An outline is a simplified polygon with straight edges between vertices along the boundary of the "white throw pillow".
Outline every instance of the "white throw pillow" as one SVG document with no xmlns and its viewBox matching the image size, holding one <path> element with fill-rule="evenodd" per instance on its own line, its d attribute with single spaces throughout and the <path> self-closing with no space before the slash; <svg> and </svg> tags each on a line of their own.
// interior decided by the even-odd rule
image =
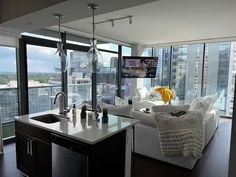
<svg viewBox="0 0 236 177">
<path fill-rule="evenodd" d="M 189 110 L 190 106 L 191 105 L 187 105 L 188 104 L 184 105 L 180 105 L 178 106 L 172 105 L 158 105 L 152 106 L 152 112 L 172 112 L 183 111 L 187 112 Z"/>
<path fill-rule="evenodd" d="M 124 100 L 119 97 L 115 96 L 115 105 L 127 105 L 127 104 Z"/>
<path fill-rule="evenodd" d="M 148 100 L 149 95 L 147 90 L 146 87 L 141 87 L 143 88 L 137 88 L 136 90 L 136 94 L 138 97 L 138 99 L 139 101 Z"/>
<path fill-rule="evenodd" d="M 190 110 L 198 109 L 198 108 L 202 107 L 201 100 L 201 98 L 196 98 L 191 102 L 190 106 Z"/>
<path fill-rule="evenodd" d="M 211 109 L 217 100 L 218 98 L 217 93 L 213 95 L 210 95 L 199 98 L 195 98 L 190 105 L 190 110 L 194 110 L 203 108 L 204 106 L 204 110 Z"/>
</svg>

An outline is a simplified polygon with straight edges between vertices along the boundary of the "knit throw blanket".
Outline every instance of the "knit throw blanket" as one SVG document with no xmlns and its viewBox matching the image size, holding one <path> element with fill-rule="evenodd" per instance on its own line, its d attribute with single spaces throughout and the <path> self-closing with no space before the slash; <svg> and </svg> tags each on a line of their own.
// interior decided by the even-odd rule
<svg viewBox="0 0 236 177">
<path fill-rule="evenodd" d="M 164 156 L 182 156 L 187 157 L 192 156 L 196 158 L 201 158 L 202 154 L 202 147 L 203 143 L 202 136 L 202 127 L 203 117 L 198 113 L 189 113 L 189 112 L 179 117 L 172 116 L 168 113 L 158 113 L 154 115 L 158 129 L 157 128 L 158 131 L 160 143 L 162 154 Z"/>
</svg>

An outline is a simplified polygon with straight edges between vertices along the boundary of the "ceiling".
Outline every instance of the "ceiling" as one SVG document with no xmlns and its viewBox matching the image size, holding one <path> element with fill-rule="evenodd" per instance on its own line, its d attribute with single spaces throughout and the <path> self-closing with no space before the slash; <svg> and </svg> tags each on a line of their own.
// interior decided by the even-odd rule
<svg viewBox="0 0 236 177">
<path fill-rule="evenodd" d="M 8 34 L 6 33 L 18 35 L 23 32 L 29 32 L 58 24 L 58 21 L 54 18 L 53 14 L 58 13 L 62 14 L 66 17 L 61 21 L 64 23 L 81 19 L 91 16 L 91 11 L 88 10 L 87 4 L 92 2 L 100 5 L 100 9 L 95 14 L 102 14 L 126 8 L 132 7 L 146 3 L 152 2 L 156 0 L 49 0 L 54 3 L 48 3 L 48 0 L 21 0 L 20 2 L 13 0 L 2 0 L 0 3 L 0 34 Z M 1 3 L 4 1 L 10 1 L 10 3 Z M 6 9 L 2 6 L 5 5 Z"/>
<path fill-rule="evenodd" d="M 190 41 L 221 38 L 236 37 L 236 0 L 159 0 L 161 1 L 152 0 L 92 0 L 100 6 L 96 13 L 95 21 L 102 21 L 107 19 L 123 17 L 124 16 L 133 15 L 133 23 L 129 24 L 128 19 L 115 22 L 115 26 L 112 28 L 110 23 L 96 25 L 96 35 L 102 37 L 115 40 L 119 42 L 140 44 L 145 45 L 162 44 L 186 41 Z M 57 21 L 53 16 L 54 13 L 62 13 L 65 17 L 62 21 L 64 28 L 61 28 L 69 33 L 87 37 L 91 37 L 91 11 L 88 10 L 87 5 L 91 0 L 52 0 L 60 3 L 22 15 L 10 20 L 0 23 L 0 34 L 14 33 L 18 35 L 22 32 L 29 32 L 40 29 L 45 28 L 54 30 L 58 30 Z M 40 1 L 32 1 L 24 0 L 30 3 L 40 3 Z M 32 7 L 33 5 L 26 7 Z"/>
<path fill-rule="evenodd" d="M 102 21 L 107 19 L 116 18 L 129 15 L 133 15 L 133 23 L 130 25 L 127 19 L 115 22 L 115 26 L 113 28 L 110 23 L 96 25 L 96 35 L 102 36 L 108 38 L 129 43 L 136 43 L 146 45 L 168 43 L 184 41 L 232 37 L 236 36 L 236 0 L 162 0 L 160 1 L 151 2 L 133 7 L 101 14 L 96 16 L 95 21 Z M 67 27 L 63 30 L 76 34 L 91 32 L 91 18 L 85 18 L 62 24 Z M 49 28 L 56 30 L 55 26 Z M 101 10 L 104 7 L 100 6 Z M 100 9 L 96 11 L 99 13 Z"/>
</svg>

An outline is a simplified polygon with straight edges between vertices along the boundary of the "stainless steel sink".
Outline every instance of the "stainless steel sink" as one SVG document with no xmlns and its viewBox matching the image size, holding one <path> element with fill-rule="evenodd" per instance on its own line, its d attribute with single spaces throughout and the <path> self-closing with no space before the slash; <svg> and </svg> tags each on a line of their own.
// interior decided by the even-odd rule
<svg viewBox="0 0 236 177">
<path fill-rule="evenodd" d="M 60 120 L 59 116 L 58 116 L 51 114 L 46 114 L 44 115 L 33 117 L 31 119 L 41 122 L 49 124 L 59 122 Z"/>
</svg>

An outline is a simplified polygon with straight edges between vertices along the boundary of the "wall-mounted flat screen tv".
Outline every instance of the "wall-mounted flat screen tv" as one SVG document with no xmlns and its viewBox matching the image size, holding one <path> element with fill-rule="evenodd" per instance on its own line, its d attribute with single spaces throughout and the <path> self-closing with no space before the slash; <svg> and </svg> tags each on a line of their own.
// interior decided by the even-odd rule
<svg viewBox="0 0 236 177">
<path fill-rule="evenodd" d="M 124 78 L 155 78 L 156 76 L 157 63 L 158 59 L 157 57 L 147 57 L 129 56 L 123 56 L 121 73 L 121 77 Z"/>
</svg>

